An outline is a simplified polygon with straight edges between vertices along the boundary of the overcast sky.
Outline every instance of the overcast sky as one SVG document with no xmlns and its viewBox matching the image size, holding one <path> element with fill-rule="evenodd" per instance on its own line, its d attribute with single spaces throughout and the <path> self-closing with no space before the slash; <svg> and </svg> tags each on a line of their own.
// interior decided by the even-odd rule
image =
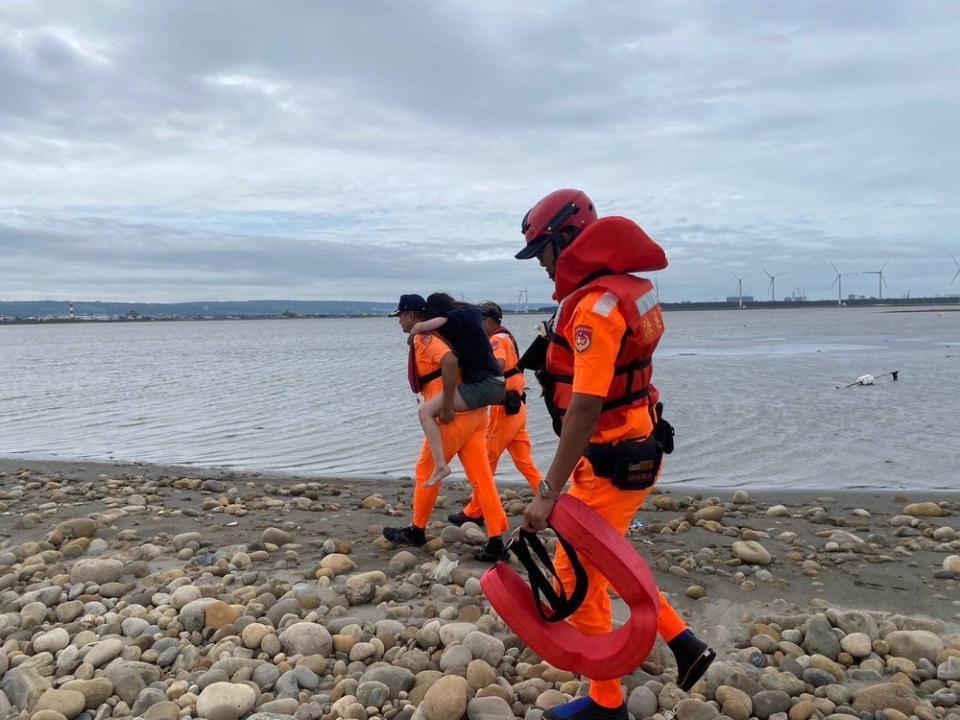
<svg viewBox="0 0 960 720">
<path fill-rule="evenodd" d="M 515 262 L 521 216 L 539 197 L 560 186 L 582 187 L 603 213 L 629 215 L 666 248 L 671 267 L 658 275 L 663 300 L 711 300 L 735 294 L 739 274 L 746 294 L 769 297 L 764 266 L 775 275 L 778 298 L 798 288 L 812 298 L 836 297 L 831 260 L 843 273 L 844 293 L 876 294 L 878 269 L 886 262 L 884 296 L 945 294 L 960 257 L 960 2 L 856 2 L 400 2 L 163 2 L 3 0 L 0 6 L 0 299 L 167 301 L 265 298 L 393 300 L 400 292 L 442 289 L 472 299 L 512 300 L 526 286 L 531 301 L 549 299 L 552 289 L 537 261 Z"/>
</svg>

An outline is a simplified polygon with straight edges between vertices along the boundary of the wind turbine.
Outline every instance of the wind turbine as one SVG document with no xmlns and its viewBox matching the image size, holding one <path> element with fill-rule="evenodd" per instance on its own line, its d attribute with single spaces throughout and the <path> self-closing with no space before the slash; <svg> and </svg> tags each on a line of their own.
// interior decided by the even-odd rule
<svg viewBox="0 0 960 720">
<path fill-rule="evenodd" d="M 888 259 L 878 271 L 863 271 L 862 274 L 878 274 L 878 298 L 882 300 L 883 299 L 882 292 L 882 287 L 886 282 L 883 277 L 883 272 L 888 263 Z"/>
<path fill-rule="evenodd" d="M 960 274 L 960 262 L 957 261 L 956 257 L 952 256 L 954 262 L 957 267 L 957 271 L 953 277 L 948 287 L 953 285 L 953 283 L 957 278 Z"/>
<path fill-rule="evenodd" d="M 743 277 L 737 275 L 730 270 L 731 275 L 738 281 L 738 288 L 739 308 L 742 309 L 743 307 L 743 302 L 742 283 Z"/>
<path fill-rule="evenodd" d="M 833 282 L 830 287 L 831 289 L 835 283 L 838 287 L 838 306 L 842 306 L 842 277 L 848 275 L 855 274 L 853 273 L 842 273 L 836 268 L 835 264 L 831 261 L 831 265 L 836 274 L 836 276 Z"/>
<path fill-rule="evenodd" d="M 770 282 L 768 288 L 771 294 L 771 301 L 775 301 L 775 278 L 783 276 L 787 273 L 782 273 L 774 275 L 768 272 L 764 266 L 763 269 L 770 279 Z"/>
<path fill-rule="evenodd" d="M 520 312 L 521 310 L 521 302 L 523 308 L 522 312 L 527 314 L 528 310 L 528 286 L 525 288 L 520 290 L 518 294 L 517 311 Z"/>
</svg>

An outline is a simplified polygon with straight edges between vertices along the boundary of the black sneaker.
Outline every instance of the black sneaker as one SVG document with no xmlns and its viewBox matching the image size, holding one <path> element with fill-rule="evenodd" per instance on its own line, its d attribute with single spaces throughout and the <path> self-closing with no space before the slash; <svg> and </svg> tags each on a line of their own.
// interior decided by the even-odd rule
<svg viewBox="0 0 960 720">
<path fill-rule="evenodd" d="M 690 630 L 686 630 L 668 643 L 675 657 L 678 668 L 677 685 L 683 690 L 688 692 L 704 674 L 716 657 L 716 652 L 705 643 L 697 638 Z"/>
<path fill-rule="evenodd" d="M 481 548 L 476 548 L 473 553 L 475 559 L 482 562 L 494 563 L 508 558 L 509 554 L 505 547 L 502 539 L 499 535 L 495 537 L 490 538 L 485 546 Z"/>
<path fill-rule="evenodd" d="M 382 533 L 385 538 L 394 544 L 409 545 L 418 547 L 423 546 L 426 542 L 426 538 L 424 529 L 412 524 L 402 528 L 387 527 L 383 529 Z"/>
<path fill-rule="evenodd" d="M 447 519 L 451 523 L 458 526 L 461 526 L 467 522 L 472 522 L 483 528 L 484 524 L 484 519 L 482 516 L 478 518 L 471 517 L 461 510 L 455 513 L 450 514 Z"/>
<path fill-rule="evenodd" d="M 629 716 L 625 704 L 617 708 L 606 708 L 598 704 L 588 697 L 582 697 L 565 704 L 557 706 L 546 711 L 542 716 L 544 720 L 628 720 Z"/>
</svg>

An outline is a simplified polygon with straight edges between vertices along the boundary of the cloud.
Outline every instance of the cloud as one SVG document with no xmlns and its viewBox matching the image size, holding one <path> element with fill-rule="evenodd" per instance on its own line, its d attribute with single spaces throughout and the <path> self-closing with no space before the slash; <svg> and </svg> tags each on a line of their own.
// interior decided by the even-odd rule
<svg viewBox="0 0 960 720">
<path fill-rule="evenodd" d="M 170 300 L 269 297 L 390 299 L 412 286 L 507 300 L 529 284 L 531 299 L 547 300 L 551 288 L 535 263 L 513 262 L 521 214 L 540 196 L 558 186 L 584 186 L 604 213 L 629 214 L 665 245 L 673 262 L 659 279 L 665 299 L 713 299 L 731 294 L 732 269 L 760 296 L 767 280 L 761 266 L 777 264 L 789 283 L 813 297 L 829 297 L 830 260 L 860 270 L 889 261 L 890 294 L 945 292 L 949 277 L 937 275 L 956 246 L 959 99 L 952 73 L 960 27 L 960 9 L 939 3 L 886 1 L 870 4 L 747 2 L 734 7 L 704 2 L 604 5 L 581 3 L 285 3 L 282 9 L 256 2 L 102 2 L 3 3 L 0 19 L 0 298 L 17 299 L 70 295 L 79 299 Z M 850 278 L 851 292 L 870 294 L 874 277 Z"/>
<path fill-rule="evenodd" d="M 365 243 L 359 245 L 344 241 L 294 239 L 289 237 L 240 235 L 180 230 L 151 225 L 129 225 L 96 219 L 52 223 L 48 230 L 32 230 L 0 225 L 0 247 L 4 247 L 7 292 L 21 299 L 63 298 L 165 300 L 168 287 L 187 299 L 241 299 L 279 297 L 314 299 L 352 299 L 393 300 L 399 294 L 396 288 L 424 293 L 442 289 L 477 301 L 488 296 L 491 285 L 483 279 L 500 274 L 499 297 L 515 297 L 518 288 L 531 282 L 522 276 L 523 266 L 515 262 L 502 274 L 503 263 L 496 253 L 457 258 L 437 252 L 431 243 L 400 245 L 393 243 Z M 476 279 L 465 278 L 468 269 Z"/>
</svg>

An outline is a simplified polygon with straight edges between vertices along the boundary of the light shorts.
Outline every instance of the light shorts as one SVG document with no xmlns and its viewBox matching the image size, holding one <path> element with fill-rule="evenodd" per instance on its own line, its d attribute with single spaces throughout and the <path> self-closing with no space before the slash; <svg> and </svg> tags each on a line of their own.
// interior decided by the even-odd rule
<svg viewBox="0 0 960 720">
<path fill-rule="evenodd" d="M 457 385 L 457 389 L 468 409 L 472 410 L 503 402 L 505 395 L 505 380 L 503 375 L 490 376 L 477 383 Z"/>
</svg>

